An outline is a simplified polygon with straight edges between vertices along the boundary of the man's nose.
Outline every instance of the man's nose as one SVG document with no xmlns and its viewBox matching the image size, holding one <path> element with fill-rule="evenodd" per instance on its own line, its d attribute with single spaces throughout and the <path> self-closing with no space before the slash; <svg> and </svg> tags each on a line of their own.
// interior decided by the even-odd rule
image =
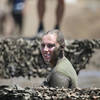
<svg viewBox="0 0 100 100">
<path fill-rule="evenodd" d="M 47 45 L 45 45 L 44 50 L 44 51 L 48 51 L 48 49 Z"/>
</svg>

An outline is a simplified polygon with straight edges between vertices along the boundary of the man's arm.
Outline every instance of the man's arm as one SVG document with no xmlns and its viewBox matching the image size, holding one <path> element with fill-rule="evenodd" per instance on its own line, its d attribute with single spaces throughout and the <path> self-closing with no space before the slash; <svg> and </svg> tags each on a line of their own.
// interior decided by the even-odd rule
<svg viewBox="0 0 100 100">
<path fill-rule="evenodd" d="M 51 73 L 47 79 L 46 85 L 50 87 L 57 87 L 62 88 L 60 87 L 70 88 L 71 86 L 71 79 L 63 74 L 59 72 L 53 72 L 55 71 L 51 72 Z"/>
</svg>

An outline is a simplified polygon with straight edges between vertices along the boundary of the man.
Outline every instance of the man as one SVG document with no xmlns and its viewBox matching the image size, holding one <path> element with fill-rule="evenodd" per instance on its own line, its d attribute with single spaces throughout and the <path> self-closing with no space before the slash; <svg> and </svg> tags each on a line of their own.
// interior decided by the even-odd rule
<svg viewBox="0 0 100 100">
<path fill-rule="evenodd" d="M 44 25 L 43 20 L 45 12 L 45 9 L 46 5 L 45 7 L 46 0 L 38 0 L 37 9 L 38 9 L 39 23 L 38 32 L 44 31 Z M 56 22 L 54 28 L 55 29 L 60 29 L 60 25 L 62 20 L 63 15 L 65 6 L 64 4 L 64 0 L 57 0 L 58 4 L 57 3 L 56 14 Z"/>
<path fill-rule="evenodd" d="M 73 67 L 66 57 L 64 55 L 64 49 L 65 45 L 64 38 L 61 32 L 57 30 L 52 30 L 48 32 L 43 35 L 41 45 L 41 51 L 43 58 L 46 63 L 52 67 L 52 70 L 48 77 L 46 82 L 44 82 L 44 86 L 45 85 L 52 87 L 58 87 L 62 88 L 60 87 L 71 88 L 76 88 L 77 86 L 77 75 Z"/>
<path fill-rule="evenodd" d="M 18 33 L 22 34 L 23 22 L 23 18 L 25 13 L 26 7 L 25 9 L 26 4 L 26 0 L 8 0 L 8 3 L 11 7 L 12 5 L 11 16 L 10 18 L 11 22 L 11 30 L 9 34 L 13 34 L 11 33 L 15 32 L 16 26 L 18 26 Z"/>
</svg>

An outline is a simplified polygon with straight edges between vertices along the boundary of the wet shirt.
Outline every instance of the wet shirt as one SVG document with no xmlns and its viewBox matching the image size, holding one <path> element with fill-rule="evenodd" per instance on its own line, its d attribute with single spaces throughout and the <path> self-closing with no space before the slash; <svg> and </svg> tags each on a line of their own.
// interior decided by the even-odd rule
<svg viewBox="0 0 100 100">
<path fill-rule="evenodd" d="M 52 87 L 59 87 L 72 88 L 76 88 L 78 85 L 78 78 L 76 72 L 73 67 L 71 63 L 69 62 L 67 58 L 63 57 L 65 58 L 60 59 L 57 63 L 53 70 L 52 71 L 49 75 L 47 79 L 46 85 Z"/>
</svg>

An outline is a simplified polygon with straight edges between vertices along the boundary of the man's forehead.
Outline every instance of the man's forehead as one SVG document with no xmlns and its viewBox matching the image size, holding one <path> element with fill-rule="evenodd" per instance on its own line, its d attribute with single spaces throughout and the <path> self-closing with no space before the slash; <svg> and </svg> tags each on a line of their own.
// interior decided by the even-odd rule
<svg viewBox="0 0 100 100">
<path fill-rule="evenodd" d="M 47 41 L 56 42 L 57 38 L 57 35 L 53 34 L 47 34 L 43 36 L 42 41 L 47 42 Z"/>
</svg>

